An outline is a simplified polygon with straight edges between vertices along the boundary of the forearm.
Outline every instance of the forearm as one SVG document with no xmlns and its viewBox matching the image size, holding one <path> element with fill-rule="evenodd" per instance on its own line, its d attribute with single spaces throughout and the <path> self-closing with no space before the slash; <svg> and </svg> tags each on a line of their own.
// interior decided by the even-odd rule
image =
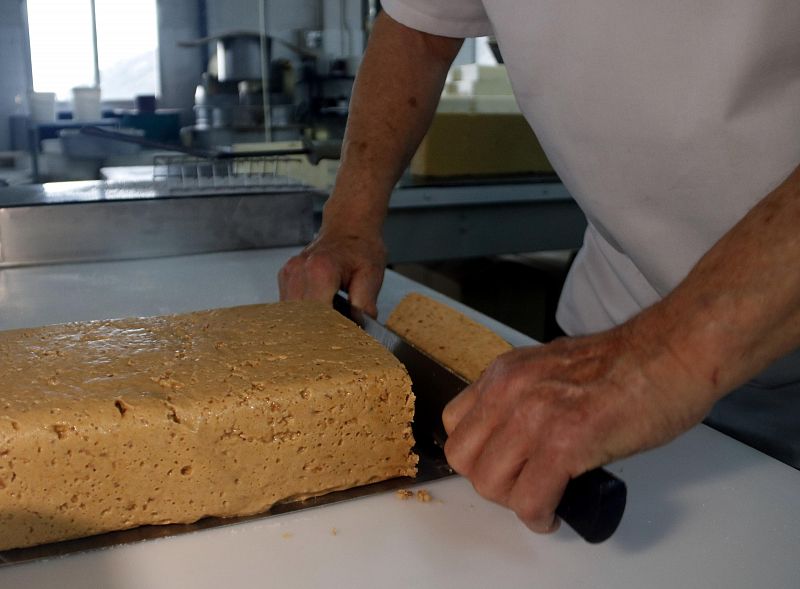
<svg viewBox="0 0 800 589">
<path fill-rule="evenodd" d="M 323 228 L 357 227 L 362 230 L 378 231 L 385 215 L 391 190 L 413 154 L 427 129 L 435 111 L 448 70 L 461 45 L 463 40 L 435 36 L 410 29 L 396 22 L 384 13 L 377 20 L 354 86 L 349 119 L 343 143 L 341 167 L 331 197 L 324 209 Z"/>
<path fill-rule="evenodd" d="M 701 259 L 683 282 L 663 301 L 643 314 L 642 320 L 652 330 L 659 331 L 679 361 L 695 378 L 699 386 L 698 394 L 705 394 L 711 403 L 757 374 L 773 361 L 800 345 L 800 183 L 800 166 L 782 184 L 759 203 Z"/>
</svg>

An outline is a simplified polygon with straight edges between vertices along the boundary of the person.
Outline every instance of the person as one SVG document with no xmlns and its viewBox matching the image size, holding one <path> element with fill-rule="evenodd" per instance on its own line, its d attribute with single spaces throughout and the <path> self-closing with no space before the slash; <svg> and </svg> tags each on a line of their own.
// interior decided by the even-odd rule
<svg viewBox="0 0 800 589">
<path fill-rule="evenodd" d="M 281 297 L 330 300 L 337 288 L 346 287 L 353 303 L 374 314 L 386 260 L 381 230 L 390 192 L 431 121 L 448 70 L 465 37 L 494 34 L 499 42 L 517 99 L 559 175 L 589 219 L 584 244 L 570 270 L 556 317 L 568 336 L 542 346 L 516 349 L 498 359 L 445 410 L 447 460 L 486 498 L 511 508 L 534 532 L 550 532 L 559 525 L 554 510 L 569 479 L 596 466 L 666 443 L 703 419 L 798 466 L 800 462 L 800 354 L 800 183 L 800 4 L 794 0 L 707 0 L 703 2 L 633 3 L 614 0 L 385 0 L 355 83 L 339 174 L 316 239 L 279 272 Z"/>
</svg>

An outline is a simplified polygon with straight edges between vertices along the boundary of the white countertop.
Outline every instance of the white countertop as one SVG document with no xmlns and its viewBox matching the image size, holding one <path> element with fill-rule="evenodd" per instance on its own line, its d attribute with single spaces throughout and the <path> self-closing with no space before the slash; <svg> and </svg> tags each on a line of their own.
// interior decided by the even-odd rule
<svg viewBox="0 0 800 589">
<path fill-rule="evenodd" d="M 116 588 L 207 587 L 405 587 L 670 588 L 791 588 L 800 586 L 800 473 L 701 425 L 667 446 L 610 466 L 628 483 L 629 497 L 625 518 L 615 536 L 603 545 L 589 546 L 565 527 L 552 537 L 534 536 L 510 512 L 482 500 L 463 478 L 451 478 L 424 485 L 435 498 L 430 504 L 399 500 L 391 493 L 199 532 L 0 569 L 0 587 Z M 85 319 L 166 313 L 277 300 L 275 275 L 280 265 L 295 249 L 238 252 L 149 260 L 0 270 L 0 329 Z M 379 305 L 383 317 L 407 291 L 432 291 L 388 272 Z M 531 343 L 528 338 L 489 320 L 488 324 L 516 345 Z"/>
</svg>

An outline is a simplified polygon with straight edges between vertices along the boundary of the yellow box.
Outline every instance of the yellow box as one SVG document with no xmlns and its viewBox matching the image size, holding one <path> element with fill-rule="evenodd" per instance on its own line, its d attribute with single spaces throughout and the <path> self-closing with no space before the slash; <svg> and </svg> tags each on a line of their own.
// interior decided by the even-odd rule
<svg viewBox="0 0 800 589">
<path fill-rule="evenodd" d="M 434 177 L 494 175 L 536 173 L 552 173 L 553 169 L 546 157 L 535 135 L 522 115 L 515 113 L 455 113 L 441 112 L 436 114 L 429 130 L 411 161 L 410 170 L 413 175 Z"/>
</svg>

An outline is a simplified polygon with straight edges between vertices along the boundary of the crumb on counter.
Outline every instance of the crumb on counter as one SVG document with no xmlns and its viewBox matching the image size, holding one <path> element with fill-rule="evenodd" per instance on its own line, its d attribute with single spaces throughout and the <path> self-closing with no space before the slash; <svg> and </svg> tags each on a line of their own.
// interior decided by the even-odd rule
<svg viewBox="0 0 800 589">
<path fill-rule="evenodd" d="M 404 501 L 410 499 L 415 494 L 411 491 L 406 489 L 398 489 L 395 494 L 397 498 Z"/>
<path fill-rule="evenodd" d="M 282 534 L 282 538 L 287 540 L 292 538 L 294 534 L 290 532 L 285 532 Z"/>
<path fill-rule="evenodd" d="M 332 536 L 337 536 L 338 534 L 338 530 L 336 527 L 332 527 L 334 528 L 331 528 L 331 532 L 330 532 Z"/>
<path fill-rule="evenodd" d="M 430 493 L 425 489 L 419 489 L 416 494 L 416 498 L 418 502 L 427 503 L 431 501 L 432 497 Z"/>
</svg>

